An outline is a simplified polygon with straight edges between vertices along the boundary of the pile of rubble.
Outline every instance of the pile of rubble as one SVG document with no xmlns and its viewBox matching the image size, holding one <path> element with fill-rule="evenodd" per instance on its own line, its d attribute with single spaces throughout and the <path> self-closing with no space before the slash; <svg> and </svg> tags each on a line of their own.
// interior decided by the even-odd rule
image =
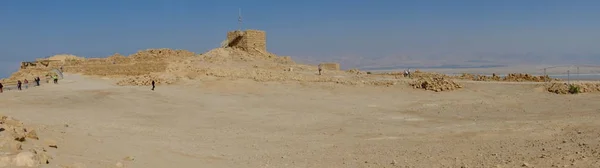
<svg viewBox="0 0 600 168">
<path fill-rule="evenodd" d="M 358 70 L 360 69 L 354 68 L 356 69 L 352 69 L 345 71 L 351 74 L 355 74 L 359 75 L 368 74 L 366 72 L 362 71 Z"/>
<path fill-rule="evenodd" d="M 537 76 L 528 74 L 518 73 L 510 73 L 512 74 L 508 74 L 505 78 L 504 76 L 503 81 L 523 82 L 539 82 L 552 81 L 555 80 L 551 78 L 547 75 L 543 76 Z"/>
<path fill-rule="evenodd" d="M 583 93 L 587 93 L 600 92 L 600 83 L 573 83 L 569 84 L 565 83 L 549 83 L 545 85 L 546 90 L 549 92 L 559 94 L 568 94 Z"/>
<path fill-rule="evenodd" d="M 502 79 L 501 77 L 496 75 L 495 73 L 491 76 L 481 75 L 467 74 L 469 73 L 464 73 L 459 76 L 456 78 L 461 79 L 467 80 L 482 81 L 501 81 Z"/>
<path fill-rule="evenodd" d="M 429 90 L 437 92 L 444 91 L 450 91 L 455 90 L 459 88 L 462 88 L 462 86 L 447 78 L 443 77 L 420 77 L 416 80 L 411 82 L 410 84 L 413 88 Z"/>
<path fill-rule="evenodd" d="M 0 156 L 0 167 L 15 167 L 13 166 L 22 167 L 37 167 L 37 166 L 49 164 L 52 157 L 47 152 L 47 148 L 57 148 L 56 142 L 46 141 L 45 145 L 40 146 L 39 143 L 40 139 L 35 130 L 25 127 L 21 121 L 5 116 L 0 116 L 0 138 L 0 149 L 2 153 Z"/>
</svg>

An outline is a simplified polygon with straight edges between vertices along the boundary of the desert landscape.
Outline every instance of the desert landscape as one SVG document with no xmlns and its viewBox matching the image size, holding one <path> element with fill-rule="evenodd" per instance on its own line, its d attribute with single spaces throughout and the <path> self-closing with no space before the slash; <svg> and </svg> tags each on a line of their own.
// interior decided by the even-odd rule
<svg viewBox="0 0 600 168">
<path fill-rule="evenodd" d="M 453 76 L 419 70 L 406 77 L 400 72 L 368 72 L 357 69 L 341 70 L 337 63 L 323 63 L 323 75 L 318 75 L 317 65 L 296 64 L 292 58 L 273 54 L 266 50 L 266 32 L 258 30 L 230 31 L 221 47 L 199 54 L 183 50 L 165 49 L 147 49 L 128 56 L 117 54 L 104 58 L 87 58 L 71 55 L 61 55 L 22 63 L 21 69 L 10 77 L 0 81 L 7 86 L 13 86 L 16 80 L 43 78 L 41 86 L 18 91 L 12 88 L 0 94 L 1 118 L 1 143 L 3 154 L 0 158 L 0 167 L 60 167 L 64 168 L 151 167 L 423 167 L 600 167 L 600 99 L 600 83 L 593 81 L 568 81 L 516 72 L 487 76 L 468 74 Z M 61 75 L 58 85 L 44 80 L 47 75 Z M 151 81 L 157 82 L 156 90 L 151 91 Z"/>
</svg>

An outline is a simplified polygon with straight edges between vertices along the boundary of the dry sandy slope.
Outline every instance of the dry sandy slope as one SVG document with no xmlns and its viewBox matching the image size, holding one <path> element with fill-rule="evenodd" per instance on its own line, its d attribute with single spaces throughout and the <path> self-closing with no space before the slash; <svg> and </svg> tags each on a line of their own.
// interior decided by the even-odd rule
<svg viewBox="0 0 600 168">
<path fill-rule="evenodd" d="M 118 161 L 129 167 L 382 167 L 519 167 L 524 165 L 539 167 L 600 167 L 600 107 L 598 94 L 558 95 L 548 93 L 538 86 L 529 84 L 464 83 L 466 89 L 438 93 L 411 89 L 403 85 L 388 87 L 356 87 L 331 84 L 261 83 L 245 80 L 228 81 L 217 78 L 208 78 L 177 85 L 160 86 L 153 92 L 147 87 L 117 87 L 113 81 L 68 74 L 59 85 L 49 85 L 20 92 L 11 91 L 0 94 L 0 104 L 3 114 L 15 117 L 40 128 L 40 136 L 57 138 L 59 147 L 50 166 L 83 164 L 87 167 L 114 167 Z M 134 157 L 134 161 L 122 161 L 127 156 Z"/>
</svg>

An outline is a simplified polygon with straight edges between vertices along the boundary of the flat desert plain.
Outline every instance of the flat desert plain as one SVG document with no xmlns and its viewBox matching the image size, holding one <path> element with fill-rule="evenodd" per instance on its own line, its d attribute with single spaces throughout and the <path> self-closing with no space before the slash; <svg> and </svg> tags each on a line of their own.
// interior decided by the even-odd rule
<svg viewBox="0 0 600 168">
<path fill-rule="evenodd" d="M 465 88 L 447 92 L 434 92 L 414 89 L 407 85 L 395 85 L 388 87 L 338 85 L 329 83 L 263 82 L 217 78 L 207 78 L 170 85 L 159 85 L 154 92 L 149 87 L 117 86 L 115 80 L 66 74 L 58 85 L 50 84 L 21 91 L 6 91 L 0 95 L 0 105 L 3 114 L 19 119 L 37 130 L 40 137 L 55 139 L 58 149 L 47 149 L 53 158 L 47 167 L 86 167 L 93 168 L 122 167 L 140 168 L 227 167 L 324 167 L 421 167 L 425 168 L 450 167 L 600 167 L 600 94 L 559 95 L 547 92 L 537 83 L 460 82 Z"/>
</svg>

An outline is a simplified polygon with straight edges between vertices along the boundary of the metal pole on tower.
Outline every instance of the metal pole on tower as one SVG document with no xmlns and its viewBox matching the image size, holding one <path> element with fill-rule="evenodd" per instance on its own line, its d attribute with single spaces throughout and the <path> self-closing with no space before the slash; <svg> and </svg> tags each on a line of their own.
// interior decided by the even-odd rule
<svg viewBox="0 0 600 168">
<path fill-rule="evenodd" d="M 242 30 L 241 29 L 241 8 L 239 8 L 238 11 L 238 31 Z"/>
</svg>

